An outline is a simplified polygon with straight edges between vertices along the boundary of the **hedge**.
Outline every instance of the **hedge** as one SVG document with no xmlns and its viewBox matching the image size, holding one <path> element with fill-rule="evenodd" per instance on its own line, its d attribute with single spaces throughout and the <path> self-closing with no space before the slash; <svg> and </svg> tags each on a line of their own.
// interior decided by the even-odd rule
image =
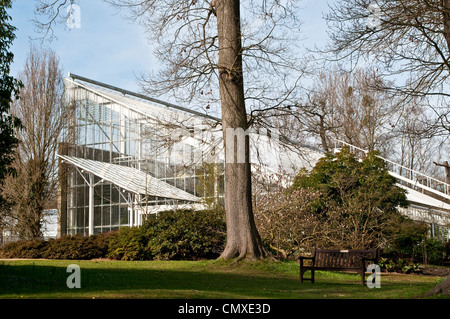
<svg viewBox="0 0 450 319">
<path fill-rule="evenodd" d="M 108 250 L 108 240 L 111 233 L 105 233 L 84 237 L 78 235 L 72 236 L 68 235 L 57 239 L 41 240 L 22 240 L 4 245 L 0 250 L 0 258 L 34 258 L 57 259 L 61 259 L 84 260 L 96 258 L 102 258 L 106 257 Z"/>
</svg>

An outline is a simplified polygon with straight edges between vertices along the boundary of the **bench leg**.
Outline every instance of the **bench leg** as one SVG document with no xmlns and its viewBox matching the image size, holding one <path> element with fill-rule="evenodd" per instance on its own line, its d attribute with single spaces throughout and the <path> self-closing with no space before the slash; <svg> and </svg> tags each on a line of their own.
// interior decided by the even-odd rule
<svg viewBox="0 0 450 319">
<path fill-rule="evenodd" d="M 303 278 L 304 274 L 305 270 L 304 272 L 302 265 L 303 267 L 303 263 L 301 260 L 299 266 L 299 271 L 300 283 L 303 283 Z"/>
<path fill-rule="evenodd" d="M 310 270 L 311 274 L 311 278 L 310 279 L 306 278 L 304 278 L 304 273 L 308 270 L 302 270 L 304 269 L 300 270 L 300 283 L 303 283 L 304 280 L 310 280 L 313 284 L 314 282 L 314 270 Z"/>
<path fill-rule="evenodd" d="M 314 270 L 306 269 L 304 269 L 300 268 L 300 283 L 303 283 L 303 281 L 308 280 L 312 282 L 313 284 L 314 282 Z M 311 278 L 304 278 L 305 276 L 305 272 L 309 271 L 307 270 L 311 271 Z"/>
<path fill-rule="evenodd" d="M 364 286 L 365 284 L 365 272 L 364 265 L 361 272 L 361 285 Z"/>
</svg>

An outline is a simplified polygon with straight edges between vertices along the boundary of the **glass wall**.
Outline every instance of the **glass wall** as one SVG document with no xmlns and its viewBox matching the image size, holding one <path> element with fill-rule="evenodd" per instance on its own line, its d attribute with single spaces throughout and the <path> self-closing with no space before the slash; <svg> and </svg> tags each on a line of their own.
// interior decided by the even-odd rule
<svg viewBox="0 0 450 319">
<path fill-rule="evenodd" d="M 74 109 L 73 116 L 67 123 L 67 151 L 65 155 L 136 168 L 184 191 L 199 197 L 212 196 L 205 183 L 207 173 L 202 164 L 194 162 L 194 146 L 180 141 L 172 142 L 168 138 L 171 134 L 165 123 L 157 117 L 152 117 L 141 102 L 128 98 L 129 105 L 111 98 L 112 93 L 106 93 L 100 89 L 98 91 L 72 83 L 69 89 L 69 99 Z M 95 176 L 94 177 L 94 233 L 106 232 L 131 225 L 131 216 L 137 211 L 141 213 L 148 211 L 148 206 L 183 204 L 187 202 L 164 198 L 145 196 L 145 194 L 134 195 Z M 70 166 L 67 182 L 67 234 L 76 234 L 87 235 L 89 223 L 89 175 L 76 167 Z M 223 169 L 223 164 L 219 164 L 218 177 L 213 180 L 222 186 L 210 186 L 217 191 L 223 191 L 223 177 L 219 177 Z M 161 107 L 159 112 L 164 113 L 165 109 Z"/>
<path fill-rule="evenodd" d="M 115 91 L 82 82 L 67 81 L 68 98 L 73 108 L 73 116 L 68 119 L 60 154 L 84 159 L 130 167 L 145 173 L 183 191 L 204 199 L 203 205 L 209 206 L 223 201 L 224 179 L 223 149 L 219 146 L 221 139 L 220 126 L 215 133 L 204 118 L 162 105 L 158 105 Z M 136 194 L 94 176 L 93 181 L 93 232 L 98 233 L 116 230 L 121 227 L 139 224 L 143 214 L 153 213 L 158 209 L 165 210 L 187 204 L 186 201 L 165 198 L 145 193 Z M 269 185 L 284 183 L 289 176 L 295 176 L 300 169 L 313 167 L 323 153 L 294 145 L 284 147 L 282 143 L 271 144 L 268 137 L 262 134 L 250 143 L 255 149 L 250 152 L 260 158 L 251 161 L 254 174 L 253 186 L 257 195 L 260 190 L 270 191 Z M 66 230 L 61 233 L 89 235 L 89 174 L 73 165 L 67 165 L 61 188 L 61 226 Z M 426 208 L 413 206 L 401 211 L 415 220 L 423 220 L 430 224 L 433 236 L 448 239 L 450 234 L 448 214 Z M 279 176 L 273 182 L 266 177 Z"/>
<path fill-rule="evenodd" d="M 405 215 L 414 220 L 426 222 L 429 226 L 429 236 L 437 238 L 445 242 L 450 239 L 450 219 L 448 214 L 431 208 L 427 208 L 414 205 L 410 205 L 409 207 L 405 208 L 399 207 L 398 210 Z"/>
</svg>

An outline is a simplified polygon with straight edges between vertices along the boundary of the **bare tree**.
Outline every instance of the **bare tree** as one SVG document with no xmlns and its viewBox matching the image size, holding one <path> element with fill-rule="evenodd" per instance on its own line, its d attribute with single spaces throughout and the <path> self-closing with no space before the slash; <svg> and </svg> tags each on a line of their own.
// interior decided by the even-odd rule
<svg viewBox="0 0 450 319">
<path fill-rule="evenodd" d="M 261 112 L 280 106 L 291 97 L 303 72 L 303 65 L 295 63 L 293 45 L 298 35 L 298 22 L 296 18 L 295 1 L 266 0 L 262 2 L 230 0 L 171 0 L 167 1 L 147 0 L 143 1 L 131 0 L 122 1 L 105 0 L 119 8 L 123 8 L 131 13 L 131 18 L 145 26 L 150 39 L 155 47 L 155 53 L 162 63 L 161 71 L 152 75 L 142 74 L 141 81 L 144 91 L 153 94 L 172 93 L 176 98 L 191 102 L 196 101 L 206 113 L 216 112 L 221 115 L 221 120 L 224 142 L 227 147 L 227 132 L 238 130 L 246 131 L 249 127 L 248 109 L 257 109 Z M 249 141 L 246 135 L 243 163 L 231 162 L 225 164 L 225 206 L 227 221 L 227 244 L 221 258 L 261 258 L 267 255 L 262 243 L 254 222 L 251 197 L 251 173 L 249 159 Z M 51 21 L 41 24 L 47 31 L 56 16 L 55 8 L 68 1 L 41 1 L 40 12 L 49 16 Z M 238 159 L 238 148 L 225 147 L 226 157 Z M 213 109 L 213 105 L 218 105 L 220 109 Z M 227 152 L 233 152 L 232 156 L 227 156 Z M 245 15 L 240 15 L 243 7 Z"/>
<path fill-rule="evenodd" d="M 450 166 L 447 160 L 442 163 L 440 163 L 432 162 L 436 165 L 442 167 L 444 167 L 445 171 L 445 180 L 447 184 L 450 184 Z"/>
<path fill-rule="evenodd" d="M 436 135 L 436 131 L 435 127 L 429 125 L 429 114 L 427 114 L 427 106 L 419 99 L 412 99 L 405 108 L 401 115 L 401 119 L 396 127 L 393 127 L 394 143 L 397 147 L 391 151 L 391 155 L 398 163 L 411 169 L 434 175 L 435 169 L 429 159 L 433 157 L 436 158 L 439 154 L 439 149 L 438 145 L 440 138 Z"/>
<path fill-rule="evenodd" d="M 321 71 L 316 77 L 314 84 L 307 94 L 306 101 L 297 105 L 295 115 L 300 122 L 303 130 L 319 138 L 322 147 L 326 152 L 332 149 L 334 139 L 338 139 L 368 150 L 379 149 L 384 149 L 388 140 L 393 137 L 391 133 L 392 129 L 395 125 L 400 114 L 397 110 L 396 100 L 381 89 L 377 85 L 381 80 L 372 69 L 357 68 L 352 73 L 337 69 L 327 71 Z"/>
<path fill-rule="evenodd" d="M 449 113 L 448 102 L 449 93 L 447 91 L 450 67 L 450 0 L 427 0 L 423 1 L 405 0 L 392 1 L 388 0 L 341 0 L 333 3 L 330 12 L 326 18 L 329 24 L 332 43 L 326 50 L 338 59 L 351 58 L 353 62 L 363 59 L 367 62 L 375 64 L 380 68 L 380 73 L 394 81 L 386 88 L 406 99 L 419 96 L 433 97 L 430 101 L 430 106 L 439 119 L 437 123 L 447 130 L 450 128 L 448 118 Z"/>
<path fill-rule="evenodd" d="M 31 47 L 23 72 L 18 76 L 25 85 L 21 91 L 21 98 L 13 102 L 11 110 L 22 122 L 23 130 L 17 130 L 16 134 L 20 142 L 16 152 L 16 158 L 12 166 L 16 169 L 17 175 L 8 177 L 2 192 L 11 204 L 10 219 L 13 227 L 20 237 L 30 239 L 39 238 L 42 234 L 41 226 L 44 209 L 56 208 L 57 165 L 56 154 L 58 142 L 63 130 L 64 118 L 69 110 L 64 98 L 64 90 L 62 73 L 59 65 L 59 61 L 55 53 L 49 50 L 39 50 Z"/>
</svg>

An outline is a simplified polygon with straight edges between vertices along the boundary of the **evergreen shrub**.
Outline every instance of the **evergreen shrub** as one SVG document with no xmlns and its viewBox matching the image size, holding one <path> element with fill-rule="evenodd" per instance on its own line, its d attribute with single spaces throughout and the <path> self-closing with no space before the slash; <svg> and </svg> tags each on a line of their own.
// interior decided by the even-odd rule
<svg viewBox="0 0 450 319">
<path fill-rule="evenodd" d="M 118 231 L 113 237 L 110 244 L 108 257 L 113 259 L 128 260 L 145 260 L 154 259 L 163 260 L 186 259 L 191 260 L 200 259 L 217 258 L 220 254 L 224 247 L 226 229 L 223 211 L 215 209 L 211 210 L 199 211 L 183 210 L 162 212 L 157 215 L 150 215 L 140 228 L 124 228 Z"/>
<path fill-rule="evenodd" d="M 223 211 L 219 209 L 201 211 L 183 210 L 162 212 L 157 215 L 150 215 L 141 227 L 124 227 L 117 231 L 93 235 L 86 237 L 78 235 L 68 235 L 57 239 L 28 241 L 24 240 L 6 244 L 0 249 L 0 258 L 36 258 L 82 260 L 98 258 L 109 258 L 117 260 L 149 260 L 153 259 L 166 260 L 178 259 L 191 260 L 217 258 L 224 248 L 226 228 Z"/>
</svg>

